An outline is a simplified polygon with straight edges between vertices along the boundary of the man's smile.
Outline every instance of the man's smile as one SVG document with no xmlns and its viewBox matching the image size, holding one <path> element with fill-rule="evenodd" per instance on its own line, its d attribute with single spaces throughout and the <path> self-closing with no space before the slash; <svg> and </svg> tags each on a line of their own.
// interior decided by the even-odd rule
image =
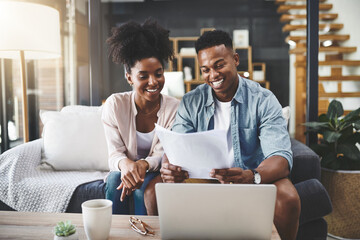
<svg viewBox="0 0 360 240">
<path fill-rule="evenodd" d="M 211 85 L 216 88 L 220 87 L 221 85 L 224 81 L 224 79 L 219 79 L 221 80 L 213 81 L 212 80 Z"/>
</svg>

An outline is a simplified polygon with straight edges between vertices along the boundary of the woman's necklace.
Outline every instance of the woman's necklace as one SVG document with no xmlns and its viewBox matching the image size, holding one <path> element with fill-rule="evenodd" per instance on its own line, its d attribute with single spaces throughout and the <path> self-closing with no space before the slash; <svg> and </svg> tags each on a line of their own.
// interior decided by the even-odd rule
<svg viewBox="0 0 360 240">
<path fill-rule="evenodd" d="M 160 105 L 160 103 L 158 103 L 151 111 L 146 113 L 141 110 L 139 106 L 138 109 L 138 113 L 142 114 L 143 115 L 149 115 L 153 113 L 157 110 Z"/>
</svg>

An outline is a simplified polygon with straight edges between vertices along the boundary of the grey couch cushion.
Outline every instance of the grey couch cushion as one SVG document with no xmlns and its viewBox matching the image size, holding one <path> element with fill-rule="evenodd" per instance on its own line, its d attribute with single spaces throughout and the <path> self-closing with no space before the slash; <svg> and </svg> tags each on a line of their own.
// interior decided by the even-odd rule
<svg viewBox="0 0 360 240">
<path fill-rule="evenodd" d="M 68 206 L 66 212 L 71 213 L 80 213 L 82 212 L 81 208 L 81 204 L 85 201 L 92 199 L 104 199 L 105 195 L 104 190 L 105 184 L 103 180 L 99 180 L 92 182 L 83 184 L 77 187 L 73 194 Z"/>
<path fill-rule="evenodd" d="M 320 176 L 321 172 L 319 156 L 308 147 L 304 144 L 294 139 L 291 139 L 291 147 L 293 154 L 293 168 L 290 176 L 291 180 L 294 184 L 310 179 L 314 178 L 320 180 Z"/>
<path fill-rule="evenodd" d="M 295 188 L 296 188 L 300 197 L 301 203 L 301 211 L 299 223 L 301 225 L 308 222 L 318 219 L 328 214 L 332 211 L 332 205 L 330 199 L 326 190 L 322 184 L 316 179 L 311 179 L 295 184 Z"/>
</svg>

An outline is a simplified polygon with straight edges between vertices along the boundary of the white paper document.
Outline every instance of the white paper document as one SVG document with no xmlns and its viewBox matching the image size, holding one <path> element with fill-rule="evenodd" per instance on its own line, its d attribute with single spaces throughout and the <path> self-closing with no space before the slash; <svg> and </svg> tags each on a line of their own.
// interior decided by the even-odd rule
<svg viewBox="0 0 360 240">
<path fill-rule="evenodd" d="M 159 138 L 170 163 L 182 167 L 182 169 L 188 171 L 190 178 L 210 178 L 209 174 L 212 169 L 230 168 L 232 164 L 229 160 L 228 153 L 227 139 L 225 130 L 211 130 L 203 132 L 189 133 L 177 133 L 166 129 L 156 124 L 156 133 Z"/>
</svg>

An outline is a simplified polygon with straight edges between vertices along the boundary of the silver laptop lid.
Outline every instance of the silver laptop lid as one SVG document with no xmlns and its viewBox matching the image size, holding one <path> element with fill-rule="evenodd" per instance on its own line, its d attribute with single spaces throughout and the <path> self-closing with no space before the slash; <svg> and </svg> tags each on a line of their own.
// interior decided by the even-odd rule
<svg viewBox="0 0 360 240">
<path fill-rule="evenodd" d="M 161 183 L 156 185 L 156 193 L 160 224 L 160 230 L 162 239 L 271 239 L 276 195 L 276 189 L 275 185 L 229 184 L 199 184 Z"/>
</svg>

